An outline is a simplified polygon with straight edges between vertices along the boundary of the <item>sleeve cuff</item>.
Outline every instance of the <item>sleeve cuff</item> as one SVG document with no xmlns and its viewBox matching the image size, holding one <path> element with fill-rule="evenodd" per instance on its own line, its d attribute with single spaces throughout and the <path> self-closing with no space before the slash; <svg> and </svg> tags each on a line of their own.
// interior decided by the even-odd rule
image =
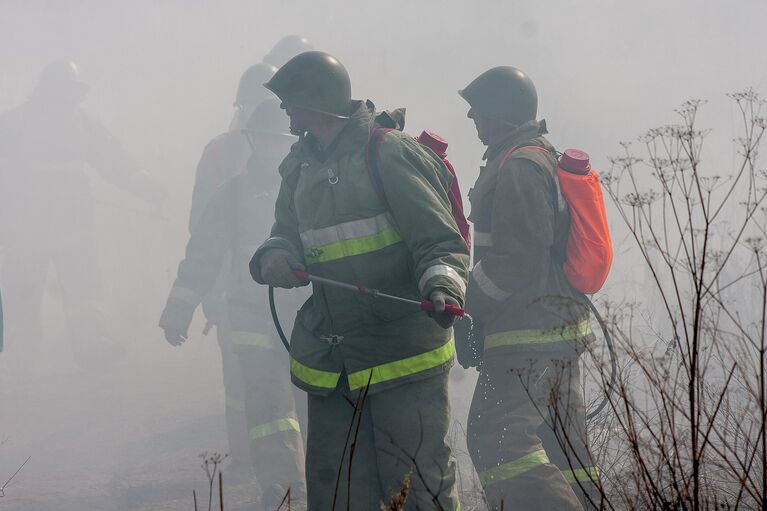
<svg viewBox="0 0 767 511">
<path fill-rule="evenodd" d="M 434 289 L 439 288 L 445 289 L 452 295 L 460 301 L 463 302 L 466 290 L 466 281 L 454 268 L 448 265 L 435 265 L 426 269 L 419 280 L 419 289 L 423 297 L 428 297 Z"/>
</svg>

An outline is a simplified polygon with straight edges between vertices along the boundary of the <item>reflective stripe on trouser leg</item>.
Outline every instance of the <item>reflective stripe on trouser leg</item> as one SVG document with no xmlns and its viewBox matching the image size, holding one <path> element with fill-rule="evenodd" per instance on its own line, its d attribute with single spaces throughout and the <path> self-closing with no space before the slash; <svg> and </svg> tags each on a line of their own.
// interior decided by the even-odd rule
<svg viewBox="0 0 767 511">
<path fill-rule="evenodd" d="M 300 426 L 297 420 L 291 417 L 287 417 L 249 428 L 249 435 L 251 440 L 257 440 L 278 433 L 286 431 L 293 431 L 300 434 Z"/>
<path fill-rule="evenodd" d="M 567 470 L 562 470 L 562 473 L 566 481 L 572 485 L 575 485 L 579 483 L 584 484 L 597 483 L 600 478 L 600 472 L 598 467 L 589 467 L 587 468 L 583 468 Z"/>
<path fill-rule="evenodd" d="M 511 461 L 490 469 L 483 471 L 478 474 L 481 484 L 485 487 L 494 483 L 505 481 L 529 471 L 542 465 L 550 464 L 548 457 L 543 449 L 539 449 L 520 458 Z"/>
</svg>

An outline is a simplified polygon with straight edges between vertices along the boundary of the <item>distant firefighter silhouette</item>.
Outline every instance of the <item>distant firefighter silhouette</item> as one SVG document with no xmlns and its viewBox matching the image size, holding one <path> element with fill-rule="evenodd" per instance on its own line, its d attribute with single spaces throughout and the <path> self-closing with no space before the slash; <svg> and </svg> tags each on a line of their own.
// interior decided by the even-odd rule
<svg viewBox="0 0 767 511">
<path fill-rule="evenodd" d="M 83 111 L 80 106 L 88 91 L 88 86 L 80 80 L 78 67 L 70 61 L 55 61 L 45 67 L 31 96 L 24 104 L 0 115 L 0 245 L 3 255 L 0 273 L 6 308 L 7 356 L 34 365 L 38 361 L 42 333 L 40 313 L 45 284 L 52 267 L 60 284 L 67 329 L 72 340 L 75 358 L 82 367 L 100 367 L 119 353 L 107 329 L 102 294 L 102 283 L 97 264 L 94 207 L 94 199 L 86 171 L 89 166 L 114 185 L 158 206 L 165 196 L 164 190 L 146 174 L 141 172 L 131 158 L 107 130 Z"/>
</svg>

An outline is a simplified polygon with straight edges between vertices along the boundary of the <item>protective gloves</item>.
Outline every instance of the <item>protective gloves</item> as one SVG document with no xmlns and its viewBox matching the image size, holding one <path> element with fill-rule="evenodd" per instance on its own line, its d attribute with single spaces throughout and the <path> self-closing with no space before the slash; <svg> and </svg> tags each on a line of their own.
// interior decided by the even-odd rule
<svg viewBox="0 0 767 511">
<path fill-rule="evenodd" d="M 179 346 L 187 340 L 188 330 L 194 311 L 187 303 L 179 300 L 169 299 L 159 321 L 159 325 L 164 331 L 167 342 L 173 346 Z"/>
<path fill-rule="evenodd" d="M 449 294 L 442 290 L 436 288 L 430 295 L 429 299 L 433 303 L 435 308 L 434 311 L 428 314 L 443 328 L 446 329 L 451 327 L 455 320 L 455 316 L 444 313 L 446 303 L 460 307 L 460 303 Z"/>
<path fill-rule="evenodd" d="M 260 263 L 254 256 L 249 265 L 251 276 L 256 280 L 271 286 L 288 289 L 307 285 L 310 281 L 300 279 L 295 275 L 294 270 L 305 270 L 305 267 L 288 251 L 283 249 L 275 248 L 267 251 L 260 257 Z"/>
</svg>

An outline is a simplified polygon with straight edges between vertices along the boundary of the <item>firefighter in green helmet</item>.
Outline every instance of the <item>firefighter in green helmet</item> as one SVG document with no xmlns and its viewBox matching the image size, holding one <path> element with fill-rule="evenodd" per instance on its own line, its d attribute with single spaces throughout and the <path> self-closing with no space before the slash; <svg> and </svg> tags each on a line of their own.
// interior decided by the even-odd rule
<svg viewBox="0 0 767 511">
<path fill-rule="evenodd" d="M 503 65 L 486 71 L 458 93 L 471 105 L 467 116 L 474 121 L 479 139 L 487 148 L 484 158 L 486 162 L 470 194 L 471 220 L 474 225 L 474 264 L 467 289 L 467 311 L 474 318 L 475 359 L 461 360 L 460 353 L 467 353 L 459 335 L 459 358 L 464 366 L 478 365 L 479 377 L 470 409 L 467 444 L 491 509 L 577 509 L 599 504 L 594 486 L 599 477 L 588 448 L 579 363 L 584 344 L 592 339 L 586 298 L 569 284 L 562 270 L 570 220 L 567 205 L 558 188 L 556 152 L 546 138 L 546 122 L 537 120 L 538 97 L 533 81 L 521 70 Z"/>
<path fill-rule="evenodd" d="M 300 310 L 291 337 L 290 370 L 293 383 L 308 393 L 309 408 L 306 468 L 309 510 L 346 509 L 348 490 L 350 510 L 370 511 L 400 489 L 408 473 L 412 483 L 406 509 L 432 509 L 436 498 L 441 509 L 458 510 L 454 460 L 446 440 L 449 417 L 447 397 L 448 371 L 453 362 L 452 317 L 444 313 L 445 304 L 462 304 L 469 252 L 453 219 L 448 194 L 452 177 L 439 158 L 406 134 L 394 130 L 385 135 L 378 154 L 386 203 L 375 192 L 366 167 L 366 147 L 376 116 L 371 103 L 353 100 L 348 72 L 336 58 L 324 52 L 305 52 L 288 61 L 265 86 L 279 96 L 290 120 L 291 131 L 300 138 L 280 166 L 282 182 L 275 208 L 276 220 L 269 237 L 256 252 L 249 267 L 255 281 L 286 289 L 309 284 L 293 272 L 301 268 L 319 276 L 351 283 L 362 283 L 382 291 L 414 299 L 429 298 L 438 309 L 431 319 L 416 306 L 384 301 L 315 282 L 312 295 Z M 346 437 L 355 412 L 352 403 L 368 388 L 355 445 L 351 481 L 346 480 L 350 460 Z"/>
</svg>

